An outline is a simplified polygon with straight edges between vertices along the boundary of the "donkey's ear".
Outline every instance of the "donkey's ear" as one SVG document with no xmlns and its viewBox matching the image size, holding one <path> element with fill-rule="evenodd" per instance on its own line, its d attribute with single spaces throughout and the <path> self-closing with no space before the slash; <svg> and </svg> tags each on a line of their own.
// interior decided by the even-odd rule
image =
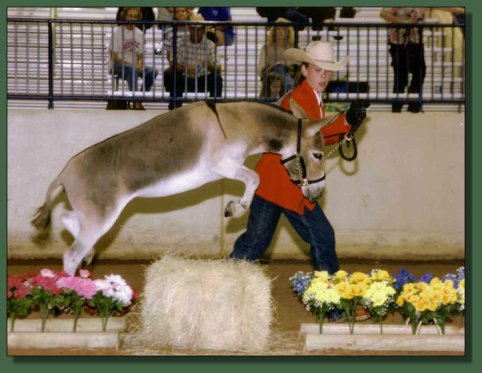
<svg viewBox="0 0 482 373">
<path fill-rule="evenodd" d="M 340 117 L 343 113 L 344 112 L 341 112 L 334 115 L 327 117 L 325 117 L 319 120 L 315 121 L 304 120 L 303 123 L 303 136 L 308 138 L 311 137 L 315 136 L 317 132 L 319 132 L 321 129 L 330 125 Z"/>
<path fill-rule="evenodd" d="M 300 119 L 305 119 L 309 118 L 305 111 L 301 108 L 291 96 L 290 99 L 290 108 L 294 116 Z"/>
</svg>

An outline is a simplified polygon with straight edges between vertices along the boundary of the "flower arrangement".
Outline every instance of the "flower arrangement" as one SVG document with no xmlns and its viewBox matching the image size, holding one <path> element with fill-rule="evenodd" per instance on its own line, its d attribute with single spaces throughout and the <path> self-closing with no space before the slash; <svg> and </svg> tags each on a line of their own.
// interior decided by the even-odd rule
<svg viewBox="0 0 482 373">
<path fill-rule="evenodd" d="M 320 333 L 323 333 L 323 320 L 326 314 L 330 311 L 337 309 L 341 298 L 334 286 L 331 276 L 329 276 L 327 271 L 320 272 L 315 272 L 313 276 L 300 274 L 297 279 L 307 280 L 311 278 L 309 282 L 303 283 L 307 286 L 300 293 L 301 288 L 299 287 L 298 294 L 300 295 L 305 306 L 308 311 L 312 312 L 318 321 L 320 326 Z M 295 282 L 294 286 L 299 285 L 301 282 Z"/>
<path fill-rule="evenodd" d="M 372 270 L 370 278 L 372 282 L 363 296 L 361 302 L 363 306 L 374 320 L 380 322 L 380 333 L 383 334 L 383 321 L 389 311 L 393 311 L 395 303 L 395 298 L 396 292 L 393 286 L 394 280 L 387 271 L 376 269 Z"/>
<path fill-rule="evenodd" d="M 416 334 L 421 324 L 427 324 L 432 321 L 438 326 L 440 334 L 444 334 L 444 327 L 446 321 L 456 309 L 457 293 L 453 285 L 452 279 L 443 281 L 437 277 L 433 277 L 429 283 L 425 282 L 411 283 L 405 284 L 402 291 L 397 300 L 397 304 L 401 311 L 403 316 L 411 323 L 413 334 Z"/>
<path fill-rule="evenodd" d="M 7 281 L 8 285 L 7 308 L 8 315 L 11 321 L 11 331 L 13 331 L 15 320 L 20 317 L 26 317 L 33 311 L 39 311 L 42 325 L 41 330 L 45 331 L 46 322 L 50 314 L 56 314 L 63 312 L 71 313 L 73 317 L 73 331 L 77 330 L 78 319 L 83 315 L 84 310 L 88 310 L 99 315 L 102 320 L 102 330 L 106 331 L 107 321 L 109 317 L 117 313 L 126 312 L 129 306 L 137 299 L 137 295 L 120 275 L 109 275 L 102 279 L 91 279 L 89 270 L 79 270 L 79 276 L 70 276 L 63 272 L 55 272 L 49 269 L 43 269 L 38 273 L 32 273 L 21 277 L 17 275 L 9 276 Z"/>
<path fill-rule="evenodd" d="M 314 315 L 320 324 L 320 333 L 323 327 L 323 317 L 332 310 L 342 311 L 348 323 L 351 335 L 353 333 L 355 321 L 355 312 L 358 307 L 363 307 L 374 320 L 380 323 L 380 333 L 383 333 L 383 321 L 389 312 L 399 311 L 406 320 L 411 323 L 413 334 L 418 333 L 421 324 L 435 323 L 440 334 L 444 334 L 445 322 L 458 312 L 463 313 L 465 309 L 465 274 L 463 266 L 457 270 L 457 274 L 445 276 L 441 279 L 429 273 L 417 278 L 405 270 L 401 270 L 397 275 L 391 276 L 386 270 L 374 269 L 368 274 L 360 272 L 348 273 L 342 270 L 330 275 L 326 271 L 309 273 L 298 272 L 290 278 L 292 290 L 309 311 Z"/>
<path fill-rule="evenodd" d="M 381 322 L 394 301 L 395 290 L 389 285 L 393 280 L 386 271 L 374 270 L 370 276 L 360 272 L 349 274 L 345 271 L 341 270 L 332 275 L 325 271 L 316 271 L 312 274 L 299 272 L 290 278 L 293 290 L 305 306 L 307 310 L 313 313 L 320 325 L 320 333 L 323 329 L 323 320 L 326 314 L 335 310 L 343 313 L 348 323 L 351 335 L 353 333 L 356 317 L 356 310 L 358 306 L 363 306 Z"/>
</svg>

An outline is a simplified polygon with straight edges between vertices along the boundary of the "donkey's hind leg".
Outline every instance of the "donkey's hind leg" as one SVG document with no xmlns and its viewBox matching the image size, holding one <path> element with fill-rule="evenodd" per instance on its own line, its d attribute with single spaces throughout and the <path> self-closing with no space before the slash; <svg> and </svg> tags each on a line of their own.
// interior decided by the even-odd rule
<svg viewBox="0 0 482 373">
<path fill-rule="evenodd" d="M 62 213 L 61 220 L 64 225 L 74 238 L 77 238 L 80 230 L 80 221 L 75 211 L 68 212 Z M 82 261 L 82 266 L 88 266 L 92 261 L 95 255 L 93 247 L 85 256 Z"/>
<path fill-rule="evenodd" d="M 81 228 L 74 242 L 70 248 L 64 253 L 63 259 L 63 263 L 64 271 L 70 275 L 74 275 L 77 269 L 81 263 L 84 257 L 93 251 L 93 247 L 97 241 L 103 234 L 100 229 L 93 226 L 85 228 Z"/>
<path fill-rule="evenodd" d="M 89 209 L 84 207 L 83 213 L 75 213 L 69 217 L 75 216 L 78 219 L 79 227 L 80 228 L 73 244 L 64 254 L 63 261 L 64 267 L 64 271 L 73 276 L 84 259 L 87 266 L 91 262 L 95 254 L 94 247 L 95 243 L 110 229 L 127 203 L 127 201 L 116 201 L 116 204 L 108 210 L 104 209 L 100 210 L 93 206 Z"/>
<path fill-rule="evenodd" d="M 71 212 L 64 212 L 61 216 L 61 220 L 64 225 L 74 238 L 76 238 L 80 230 L 80 221 L 77 214 L 73 211 L 69 211 Z"/>
</svg>

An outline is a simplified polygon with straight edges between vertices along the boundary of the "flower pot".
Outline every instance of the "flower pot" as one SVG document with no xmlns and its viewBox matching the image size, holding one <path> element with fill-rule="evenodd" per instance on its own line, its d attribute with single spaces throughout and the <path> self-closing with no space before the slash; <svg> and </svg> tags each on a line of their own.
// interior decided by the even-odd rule
<svg viewBox="0 0 482 373">
<path fill-rule="evenodd" d="M 74 320 L 69 318 L 63 319 L 57 319 L 49 318 L 46 323 L 45 332 L 72 332 Z M 41 319 L 16 319 L 14 327 L 14 332 L 41 332 Z M 100 318 L 79 318 L 77 325 L 77 332 L 102 332 L 102 323 Z M 124 331 L 126 328 L 126 316 L 120 317 L 111 317 L 107 325 L 107 332 L 115 332 Z M 7 330 L 10 331 L 10 321 L 8 319 Z"/>
<path fill-rule="evenodd" d="M 383 323 L 383 335 L 391 334 L 410 335 L 412 334 L 411 325 L 395 324 L 387 324 Z M 325 323 L 323 327 L 323 334 L 339 335 L 344 334 L 349 334 L 349 327 L 347 323 L 337 323 L 335 324 Z M 354 334 L 380 334 L 380 328 L 379 324 L 357 323 L 354 329 Z M 302 323 L 300 327 L 300 335 L 304 336 L 308 334 L 319 334 L 319 324 L 313 323 Z M 447 325 L 445 328 L 445 335 L 464 335 L 464 330 L 463 326 L 451 325 Z M 422 325 L 419 332 L 419 335 L 438 335 L 439 333 L 435 325 Z"/>
<path fill-rule="evenodd" d="M 395 351 L 418 352 L 459 352 L 463 353 L 465 348 L 465 341 L 464 328 L 451 325 L 446 326 L 446 335 L 439 335 L 437 328 L 433 325 L 424 325 L 420 330 L 420 334 L 413 335 L 410 325 L 387 324 L 383 326 L 383 330 L 384 334 L 380 334 L 380 329 L 378 324 L 358 324 L 355 329 L 353 334 L 349 334 L 349 324 L 326 324 L 323 329 L 323 334 L 319 334 L 319 328 L 318 324 L 301 324 L 300 335 L 305 336 L 305 350 L 310 351 L 340 349 L 354 351 Z"/>
<path fill-rule="evenodd" d="M 126 317 L 110 317 L 106 332 L 102 332 L 102 323 L 100 318 L 82 318 L 78 320 L 77 328 L 77 332 L 72 332 L 73 324 L 73 319 L 48 319 L 46 323 L 45 332 L 41 332 L 41 319 L 24 319 L 16 320 L 15 324 L 15 328 L 13 332 L 8 332 L 8 347 L 26 349 L 30 348 L 39 349 L 70 349 L 77 348 L 86 349 L 107 348 L 118 349 L 119 345 L 119 333 L 126 330 Z M 11 330 L 8 323 L 7 330 Z"/>
<path fill-rule="evenodd" d="M 381 335 L 371 334 L 347 334 L 337 335 L 335 339 L 333 335 L 325 334 L 321 335 L 307 334 L 305 341 L 305 351 L 340 349 L 354 351 L 393 351 L 416 352 L 459 352 L 463 353 L 465 348 L 464 335 L 401 335 L 393 334 L 389 335 L 385 334 Z"/>
</svg>

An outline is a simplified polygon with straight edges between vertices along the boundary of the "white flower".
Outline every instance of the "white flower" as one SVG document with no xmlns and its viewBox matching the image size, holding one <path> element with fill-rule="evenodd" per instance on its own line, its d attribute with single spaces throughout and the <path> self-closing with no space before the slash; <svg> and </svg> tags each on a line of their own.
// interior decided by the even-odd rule
<svg viewBox="0 0 482 373">
<path fill-rule="evenodd" d="M 55 273 L 52 270 L 45 268 L 40 271 L 40 275 L 43 277 L 49 278 L 53 278 L 55 277 Z"/>
<path fill-rule="evenodd" d="M 94 281 L 97 289 L 97 291 L 101 291 L 104 295 L 122 303 L 123 306 L 127 306 L 131 304 L 132 299 L 133 295 L 133 291 L 131 287 L 127 285 L 126 281 L 120 276 L 111 274 L 107 276 L 103 279 L 99 279 Z"/>
</svg>

